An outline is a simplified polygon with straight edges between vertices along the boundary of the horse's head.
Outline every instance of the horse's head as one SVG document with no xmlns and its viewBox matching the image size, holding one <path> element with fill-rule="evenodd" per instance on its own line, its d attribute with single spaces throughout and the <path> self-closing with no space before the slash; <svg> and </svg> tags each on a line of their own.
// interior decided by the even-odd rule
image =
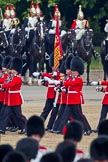
<svg viewBox="0 0 108 162">
<path fill-rule="evenodd" d="M 68 37 L 71 41 L 75 41 L 76 39 L 76 35 L 75 30 L 68 30 Z"/>
<path fill-rule="evenodd" d="M 8 39 L 7 41 L 7 37 L 5 33 L 6 32 L 0 31 L 0 46 L 4 48 L 7 48 L 9 44 Z"/>
<path fill-rule="evenodd" d="M 45 38 L 46 30 L 47 30 L 46 23 L 44 21 L 40 21 L 37 23 L 36 32 L 37 30 L 37 35 L 38 35 L 40 40 L 43 40 Z"/>
<path fill-rule="evenodd" d="M 88 28 L 89 29 L 86 29 L 84 34 L 82 38 L 84 42 L 85 47 L 90 47 L 92 43 L 93 34 L 93 30 Z"/>
</svg>

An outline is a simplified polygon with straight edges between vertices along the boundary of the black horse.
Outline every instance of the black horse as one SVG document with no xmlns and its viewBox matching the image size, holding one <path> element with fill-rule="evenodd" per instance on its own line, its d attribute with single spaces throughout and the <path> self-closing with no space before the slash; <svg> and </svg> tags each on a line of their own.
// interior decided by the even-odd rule
<svg viewBox="0 0 108 162">
<path fill-rule="evenodd" d="M 78 41 L 76 47 L 76 51 L 77 55 L 81 57 L 87 64 L 87 72 L 86 70 L 87 74 L 87 85 L 91 84 L 90 83 L 89 79 L 90 67 L 91 62 L 93 53 L 93 46 L 92 42 L 93 34 L 93 30 L 88 28 L 89 29 L 86 29 L 84 34 L 81 39 L 81 40 Z"/>
<path fill-rule="evenodd" d="M 6 50 L 5 52 L 6 49 L 9 45 L 9 43 L 7 39 L 6 33 L 4 31 L 0 31 L 0 55 L 1 53 L 4 57 L 6 54 Z"/>
<path fill-rule="evenodd" d="M 70 53 L 75 54 L 76 39 L 76 34 L 74 30 L 69 30 L 65 33 L 67 34 L 64 34 L 61 38 L 62 50 L 64 58 L 65 57 Z"/>
<path fill-rule="evenodd" d="M 28 84 L 31 85 L 32 85 L 32 73 L 35 71 L 44 71 L 44 67 L 45 51 L 45 41 L 46 27 L 46 23 L 43 21 L 39 21 L 37 24 L 36 29 L 34 31 L 34 36 L 30 45 L 30 46 L 27 56 L 27 64 L 29 71 L 29 80 Z M 38 68 L 37 66 L 38 63 Z"/>
<path fill-rule="evenodd" d="M 103 64 L 104 78 L 102 79 L 106 80 L 107 76 L 106 71 L 106 66 L 108 69 L 108 39 L 107 41 L 106 39 L 102 41 L 100 49 L 101 58 L 102 66 Z M 107 35 L 107 37 L 108 37 L 108 36 Z"/>
</svg>

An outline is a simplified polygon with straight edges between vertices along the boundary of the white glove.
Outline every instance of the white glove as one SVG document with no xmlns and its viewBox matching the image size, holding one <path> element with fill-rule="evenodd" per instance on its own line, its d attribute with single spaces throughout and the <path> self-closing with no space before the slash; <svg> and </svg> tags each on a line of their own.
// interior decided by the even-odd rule
<svg viewBox="0 0 108 162">
<path fill-rule="evenodd" d="M 53 80 L 45 76 L 44 79 L 46 81 L 50 84 L 54 84 L 54 81 L 56 80 Z"/>
<path fill-rule="evenodd" d="M 63 30 L 62 29 L 60 37 L 64 36 L 66 33 L 66 32 L 67 31 Z"/>
<path fill-rule="evenodd" d="M 47 81 L 52 80 L 46 76 L 45 75 L 44 80 Z"/>
<path fill-rule="evenodd" d="M 29 28 L 27 27 L 26 26 L 25 31 L 29 31 Z"/>
<path fill-rule="evenodd" d="M 57 72 L 55 70 L 53 73 L 53 76 L 57 76 Z"/>
<path fill-rule="evenodd" d="M 60 80 L 54 80 L 55 85 L 56 85 L 60 84 Z"/>
<path fill-rule="evenodd" d="M 95 85 L 93 86 L 98 85 L 98 82 L 97 81 L 93 81 L 92 80 L 91 85 Z"/>
<path fill-rule="evenodd" d="M 55 29 L 50 29 L 49 32 L 49 34 L 55 34 Z"/>
<path fill-rule="evenodd" d="M 98 92 L 102 92 L 103 91 L 103 87 L 99 86 L 97 87 L 96 88 L 97 93 Z"/>
<path fill-rule="evenodd" d="M 37 77 L 41 74 L 38 72 L 33 72 L 33 76 L 36 77 Z"/>
<path fill-rule="evenodd" d="M 15 30 L 15 28 L 11 29 L 11 32 L 10 33 L 14 34 Z"/>
</svg>

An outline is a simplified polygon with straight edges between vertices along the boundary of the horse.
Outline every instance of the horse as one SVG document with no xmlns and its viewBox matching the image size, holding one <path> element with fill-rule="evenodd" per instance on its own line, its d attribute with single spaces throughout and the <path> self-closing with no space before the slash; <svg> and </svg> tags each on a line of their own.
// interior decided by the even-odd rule
<svg viewBox="0 0 108 162">
<path fill-rule="evenodd" d="M 108 54 L 107 52 L 108 50 L 107 51 L 108 47 L 105 47 L 108 46 L 108 44 L 106 46 L 106 41 L 104 39 L 101 44 L 100 51 L 101 61 L 103 66 L 104 76 L 103 80 L 106 80 L 107 76 L 106 71 L 106 67 L 108 64 Z M 107 37 L 108 37 L 108 36 L 107 35 Z M 108 41 L 108 40 L 107 39 L 107 41 Z M 106 48 L 107 48 L 107 49 L 106 50 Z"/>
<path fill-rule="evenodd" d="M 87 85 L 91 84 L 90 83 L 89 79 L 90 67 L 91 62 L 93 53 L 93 46 L 92 42 L 93 34 L 93 30 L 88 28 L 89 29 L 86 29 L 84 34 L 80 40 L 79 39 L 76 45 L 76 54 L 84 60 L 87 64 L 87 70 L 86 68 L 87 72 L 86 70 L 87 74 Z"/>
<path fill-rule="evenodd" d="M 68 30 L 61 38 L 62 50 L 64 58 L 65 57 L 70 53 L 72 53 L 74 56 L 75 52 L 76 40 L 76 34 L 74 30 Z"/>
<path fill-rule="evenodd" d="M 28 84 L 31 85 L 32 85 L 32 73 L 35 71 L 40 71 L 38 72 L 44 71 L 44 67 L 45 51 L 45 41 L 46 27 L 46 23 L 43 21 L 39 21 L 36 26 L 36 29 L 34 31 L 34 36 L 30 45 L 30 46 L 27 56 L 27 64 L 29 71 L 29 80 Z M 37 62 L 39 65 L 38 69 L 37 67 Z"/>
<path fill-rule="evenodd" d="M 10 55 L 14 57 L 18 57 L 22 59 L 23 51 L 24 48 L 26 44 L 25 37 L 26 33 L 24 29 L 22 28 L 16 27 L 14 33 L 10 33 L 10 37 L 9 46 Z"/>
<path fill-rule="evenodd" d="M 0 55 L 1 53 L 4 57 L 6 54 L 6 52 L 5 51 L 9 44 L 8 40 L 7 39 L 6 33 L 4 31 L 0 31 Z"/>
</svg>

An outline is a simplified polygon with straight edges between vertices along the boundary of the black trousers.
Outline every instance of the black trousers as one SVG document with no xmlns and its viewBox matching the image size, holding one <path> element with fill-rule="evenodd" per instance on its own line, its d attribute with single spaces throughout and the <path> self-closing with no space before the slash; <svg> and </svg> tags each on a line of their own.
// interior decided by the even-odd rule
<svg viewBox="0 0 108 162">
<path fill-rule="evenodd" d="M 106 118 L 108 111 L 108 105 L 104 105 L 103 103 L 102 107 L 99 121 L 97 128 L 98 130 L 98 127 L 101 121 L 105 119 L 106 119 Z"/>
<path fill-rule="evenodd" d="M 14 116 L 16 120 L 17 124 L 19 128 L 20 129 L 24 129 L 26 125 L 26 120 L 27 122 L 26 118 L 22 115 L 21 109 L 21 105 L 17 106 L 6 106 L 6 104 L 3 108 L 3 111 L 1 115 L 0 113 L 0 130 L 6 131 L 5 130 L 7 125 L 10 119 L 12 114 L 14 114 Z"/>
<path fill-rule="evenodd" d="M 60 104 L 57 104 L 56 107 L 53 107 L 50 117 L 48 123 L 47 127 L 48 129 L 52 129 L 54 123 L 57 115 L 58 113 L 59 108 Z"/>
<path fill-rule="evenodd" d="M 66 104 L 61 104 L 60 107 L 57 118 L 54 124 L 53 129 L 54 130 L 56 130 L 57 131 L 62 119 L 63 114 L 66 106 Z"/>
<path fill-rule="evenodd" d="M 73 105 L 66 105 L 66 107 L 63 114 L 60 125 L 59 124 L 58 131 L 62 131 L 64 126 L 65 126 L 68 121 L 70 115 L 72 115 L 72 116 L 74 119 L 79 121 L 82 122 L 83 126 L 84 124 L 84 131 L 92 130 L 91 129 L 91 128 L 86 118 L 82 112 L 82 109 L 80 104 L 77 104 Z"/>
<path fill-rule="evenodd" d="M 3 102 L 0 102 L 0 113 L 1 111 L 1 110 L 3 106 Z"/>
<path fill-rule="evenodd" d="M 40 117 L 42 117 L 45 122 L 46 119 L 53 107 L 54 99 L 47 99 L 45 105 L 45 106 L 42 113 L 41 113 Z"/>
</svg>

